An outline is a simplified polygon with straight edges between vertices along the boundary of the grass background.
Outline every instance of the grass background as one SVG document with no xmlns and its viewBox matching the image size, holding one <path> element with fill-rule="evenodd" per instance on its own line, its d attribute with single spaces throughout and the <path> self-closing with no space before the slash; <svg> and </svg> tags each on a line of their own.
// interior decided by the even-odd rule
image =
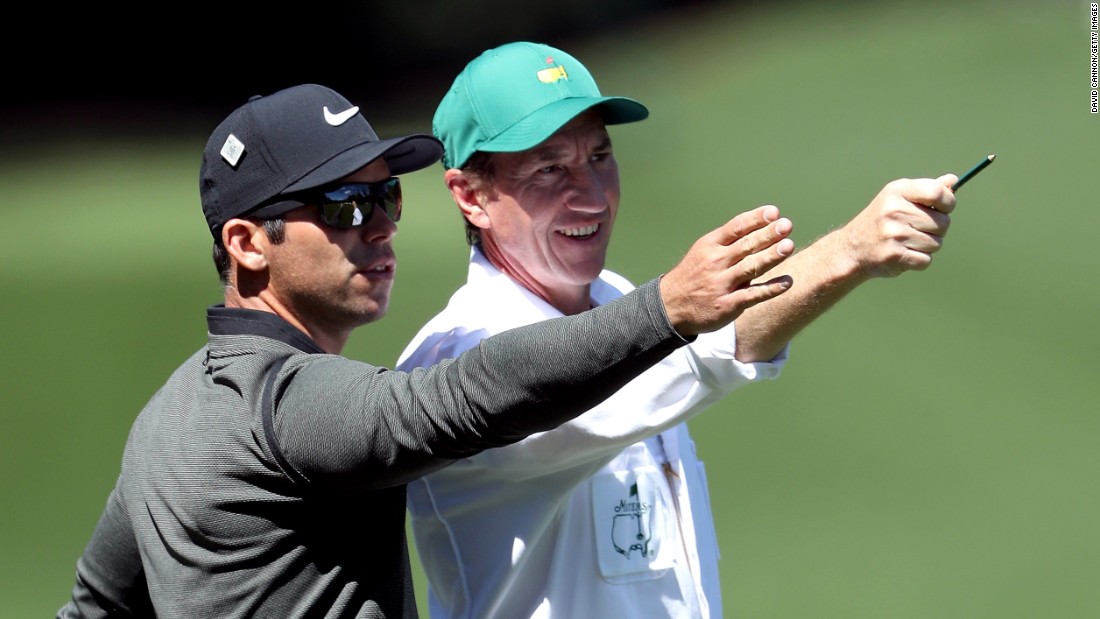
<svg viewBox="0 0 1100 619">
<path fill-rule="evenodd" d="M 728 617 L 1100 617 L 1100 442 L 1096 251 L 1100 117 L 1089 113 L 1089 5 L 1084 2 L 967 2 L 810 4 L 691 10 L 568 45 L 595 73 L 604 92 L 634 96 L 651 108 L 650 120 L 613 129 L 625 194 L 608 266 L 641 283 L 673 265 L 695 238 L 742 210 L 774 202 L 794 221 L 799 246 L 847 220 L 892 178 L 962 172 L 992 151 L 998 161 L 962 190 L 947 243 L 930 270 L 868 284 L 798 337 L 782 379 L 742 389 L 690 424 L 707 470 L 723 556 L 722 581 Z M 0 148 L 0 313 L 2 320 L 0 479 L 0 617 L 50 616 L 69 594 L 75 564 L 112 486 L 130 422 L 165 377 L 205 339 L 204 306 L 221 300 L 196 195 L 199 154 L 213 122 L 171 138 L 22 141 Z M 458 218 L 434 169 L 405 177 L 408 206 L 397 245 L 401 269 L 387 322 L 359 330 L 345 352 L 352 357 L 391 365 L 407 340 L 464 279 L 466 251 Z M 383 134 L 426 129 L 426 118 L 371 118 Z M 422 607 L 427 590 L 416 566 Z"/>
</svg>

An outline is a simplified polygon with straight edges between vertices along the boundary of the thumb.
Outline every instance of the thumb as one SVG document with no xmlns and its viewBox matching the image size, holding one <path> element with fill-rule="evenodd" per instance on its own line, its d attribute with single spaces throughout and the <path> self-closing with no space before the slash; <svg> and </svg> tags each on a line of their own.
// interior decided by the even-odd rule
<svg viewBox="0 0 1100 619">
<path fill-rule="evenodd" d="M 939 182 L 950 189 L 958 180 L 958 176 L 952 173 L 948 173 L 941 176 L 936 179 Z"/>
</svg>

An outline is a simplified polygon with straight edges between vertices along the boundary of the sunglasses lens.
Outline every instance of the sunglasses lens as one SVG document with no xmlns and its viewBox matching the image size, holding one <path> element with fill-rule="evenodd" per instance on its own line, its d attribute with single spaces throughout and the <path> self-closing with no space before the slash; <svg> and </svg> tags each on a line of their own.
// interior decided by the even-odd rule
<svg viewBox="0 0 1100 619">
<path fill-rule="evenodd" d="M 379 198 L 379 204 L 385 212 L 388 217 L 394 222 L 399 222 L 402 208 L 402 199 L 400 183 L 397 178 L 393 178 L 386 181 L 386 190 Z"/>
<path fill-rule="evenodd" d="M 339 228 L 351 228 L 361 226 L 370 221 L 375 206 L 380 207 L 392 221 L 396 222 L 400 219 L 402 204 L 400 180 L 395 177 L 375 183 L 361 183 L 344 185 L 325 192 L 320 202 L 321 219 L 328 225 Z"/>
<path fill-rule="evenodd" d="M 371 212 L 369 210 L 366 217 L 363 211 L 355 202 L 329 202 L 321 205 L 321 215 L 324 222 L 330 226 L 340 228 L 350 228 L 362 225 Z"/>
</svg>

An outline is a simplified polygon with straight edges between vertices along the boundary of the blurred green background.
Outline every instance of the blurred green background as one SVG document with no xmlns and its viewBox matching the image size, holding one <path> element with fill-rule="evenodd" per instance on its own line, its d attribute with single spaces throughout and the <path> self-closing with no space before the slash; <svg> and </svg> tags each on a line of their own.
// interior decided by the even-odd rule
<svg viewBox="0 0 1100 619">
<path fill-rule="evenodd" d="M 891 178 L 960 173 L 991 152 L 998 160 L 962 190 L 947 242 L 928 271 L 868 283 L 795 340 L 791 358 L 780 380 L 744 388 L 690 424 L 708 473 L 721 548 L 724 603 L 730 617 L 963 618 L 1100 617 L 1100 460 L 1096 250 L 1100 116 L 1090 113 L 1088 2 L 952 2 L 694 6 L 568 43 L 547 38 L 585 61 L 606 92 L 637 97 L 652 110 L 646 122 L 612 129 L 625 192 L 608 266 L 641 283 L 673 265 L 696 238 L 741 211 L 772 202 L 795 222 L 794 239 L 802 246 L 851 217 Z M 206 136 L 230 108 L 166 136 L 8 141 L 0 151 L 0 313 L 3 317 L 0 549 L 0 617 L 51 616 L 69 595 L 76 562 L 113 484 L 130 421 L 170 372 L 205 340 L 204 306 L 221 300 L 197 196 L 197 167 Z M 346 355 L 387 365 L 464 279 L 466 251 L 460 224 L 436 168 L 405 177 L 408 207 L 397 242 L 400 267 L 389 318 L 354 335 Z M 367 115 L 384 136 L 427 129 L 428 115 Z M 427 590 L 416 566 L 422 610 Z"/>
</svg>

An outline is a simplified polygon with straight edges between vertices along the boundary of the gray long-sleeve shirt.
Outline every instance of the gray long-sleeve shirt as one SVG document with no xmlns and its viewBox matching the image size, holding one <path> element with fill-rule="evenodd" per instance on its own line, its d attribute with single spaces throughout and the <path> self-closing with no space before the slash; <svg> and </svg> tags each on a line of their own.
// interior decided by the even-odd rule
<svg viewBox="0 0 1100 619">
<path fill-rule="evenodd" d="M 404 524 L 406 482 L 462 458 L 552 428 L 595 405 L 684 342 L 669 325 L 655 280 L 621 299 L 580 315 L 547 321 L 488 338 L 477 348 L 433 367 L 402 373 L 324 353 L 307 336 L 273 314 L 217 306 L 208 310 L 209 342 L 178 368 L 137 417 L 127 441 L 120 476 L 78 566 L 72 600 L 59 610 L 58 617 L 152 616 L 165 617 L 416 617 Z"/>
</svg>

